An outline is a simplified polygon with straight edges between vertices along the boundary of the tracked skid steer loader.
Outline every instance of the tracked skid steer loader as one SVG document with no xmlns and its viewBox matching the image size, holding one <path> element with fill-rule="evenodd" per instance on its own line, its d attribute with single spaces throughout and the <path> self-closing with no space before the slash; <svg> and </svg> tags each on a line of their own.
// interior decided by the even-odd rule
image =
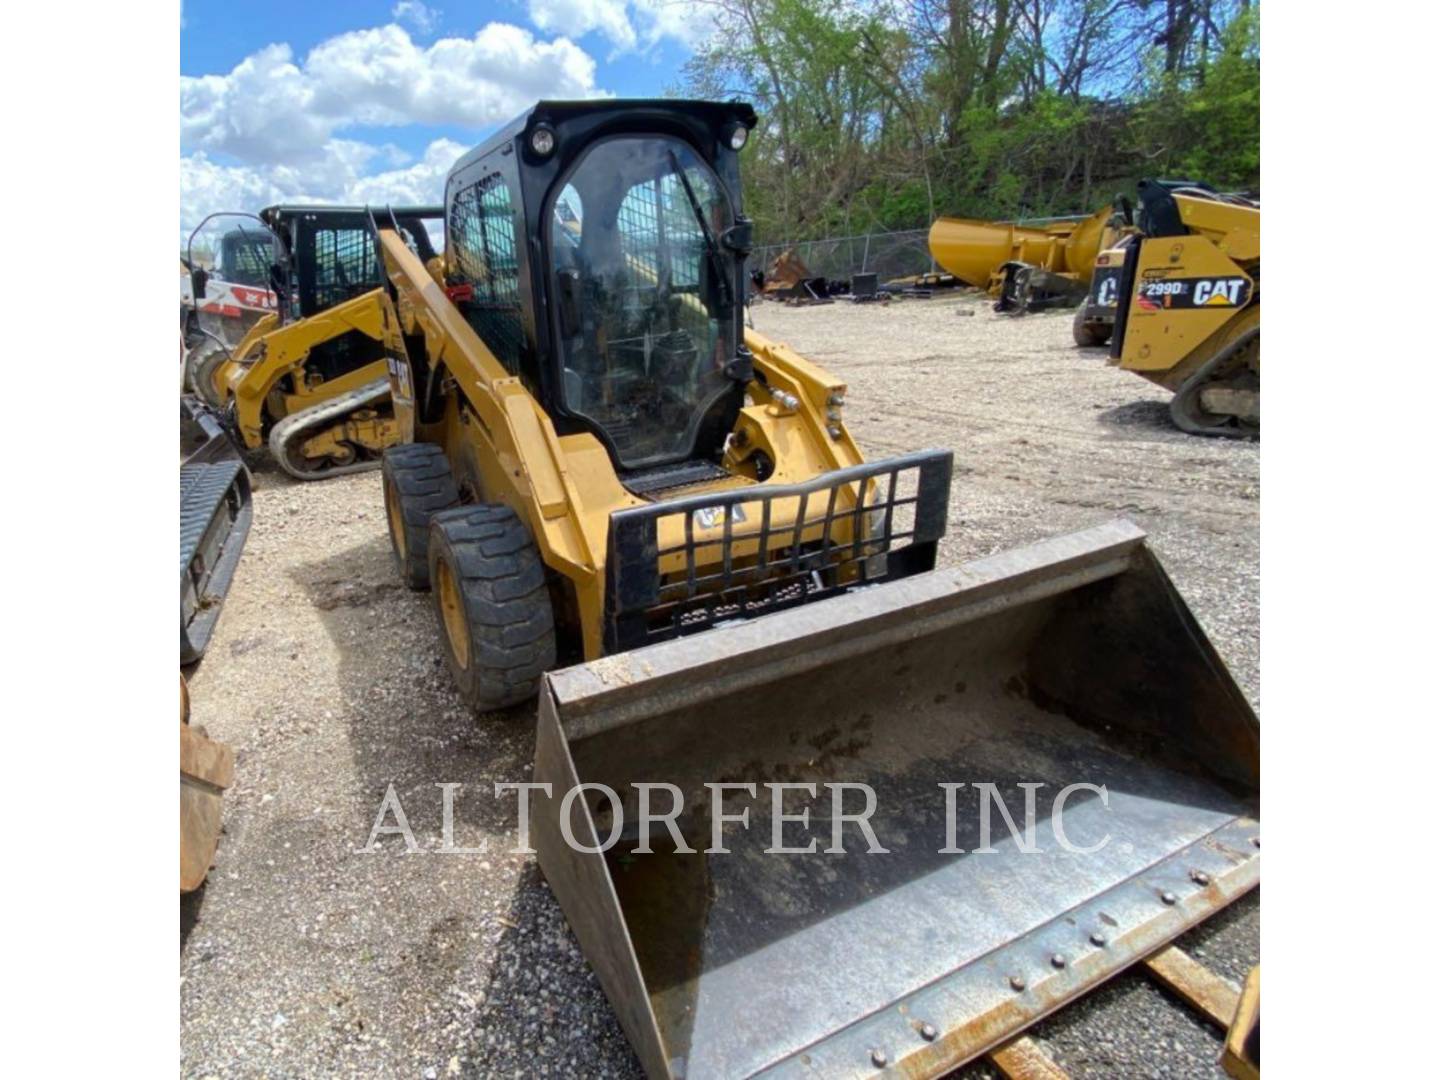
<svg viewBox="0 0 1440 1080">
<path fill-rule="evenodd" d="M 217 340 L 192 363 L 192 379 L 198 394 L 212 407 L 223 410 L 239 442 L 248 450 L 267 446 L 285 471 L 299 480 L 321 479 L 378 467 L 381 453 L 400 439 L 390 403 L 382 327 L 383 308 L 382 271 L 372 239 L 371 213 L 364 207 L 271 206 L 258 217 L 274 238 L 278 260 L 271 270 L 279 311 L 258 320 L 232 350 Z M 391 221 L 423 262 L 438 260 L 424 223 L 440 217 L 440 207 L 397 207 L 387 211 Z M 208 284 L 204 271 L 195 271 L 194 293 L 203 295 Z"/>
<path fill-rule="evenodd" d="M 385 452 L 383 489 L 397 567 L 410 586 L 432 590 L 448 663 L 465 700 L 483 710 L 539 698 L 531 834 L 540 865 L 648 1074 L 655 1077 L 938 1075 L 993 1048 L 1168 942 L 1258 883 L 1258 720 L 1137 528 L 1119 521 L 950 569 L 934 568 L 950 507 L 951 454 L 930 449 L 867 463 L 846 429 L 844 382 L 742 325 L 743 271 L 750 231 L 740 204 L 739 155 L 756 117 L 743 103 L 614 101 L 541 103 L 455 164 L 447 183 L 443 285 L 379 212 L 374 222 L 391 289 L 385 323 L 397 420 L 409 442 Z"/>
<path fill-rule="evenodd" d="M 1118 237 L 1113 246 L 1101 251 L 1095 258 L 1089 291 L 1085 301 L 1076 312 L 1072 328 L 1075 344 L 1081 347 L 1105 346 L 1113 335 L 1126 248 L 1137 241 L 1134 233 Z"/>
<path fill-rule="evenodd" d="M 1139 184 L 1141 234 L 1124 249 L 1110 362 L 1174 392 L 1169 411 L 1176 425 L 1189 433 L 1237 438 L 1258 437 L 1260 426 L 1260 210 L 1258 202 L 1191 183 L 1148 180 Z"/>
<path fill-rule="evenodd" d="M 1075 343 L 1081 347 L 1103 346 L 1109 342 L 1113 334 L 1126 249 L 1138 242 L 1139 231 L 1133 201 L 1122 193 L 1113 200 L 1111 220 L 1101 239 L 1101 249 L 1093 256 L 1088 293 L 1076 313 L 1072 327 Z"/>
</svg>

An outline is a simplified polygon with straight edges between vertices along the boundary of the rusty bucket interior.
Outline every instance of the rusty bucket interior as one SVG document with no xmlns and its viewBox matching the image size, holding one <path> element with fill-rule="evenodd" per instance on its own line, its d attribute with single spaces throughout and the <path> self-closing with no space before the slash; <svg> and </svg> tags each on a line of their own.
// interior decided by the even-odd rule
<svg viewBox="0 0 1440 1080">
<path fill-rule="evenodd" d="M 870 1075 L 887 1066 L 935 1076 L 982 1053 L 1177 936 L 1258 883 L 1258 719 L 1134 525 L 1118 522 L 973 562 L 553 673 L 542 688 L 535 779 L 552 784 L 553 797 L 537 800 L 532 837 L 544 872 L 649 1076 Z M 839 784 L 867 784 L 876 796 L 871 825 L 880 853 L 854 821 L 840 820 L 842 853 L 832 851 Z M 674 836 L 664 822 L 638 830 L 638 784 L 674 784 L 684 796 Z M 814 853 L 771 853 L 776 809 L 809 821 L 781 821 L 782 847 L 816 847 Z M 722 821 L 724 854 L 713 851 L 716 802 L 726 816 L 748 811 L 748 826 Z M 624 820 L 603 790 L 589 787 L 566 805 L 561 796 L 580 783 L 614 789 Z M 864 791 L 842 790 L 840 812 L 862 812 Z M 606 853 L 575 850 L 562 829 L 587 848 L 618 835 Z M 671 810 L 669 792 L 651 791 L 652 814 Z M 1034 843 L 1025 834 L 1026 802 L 1034 793 Z M 754 782 L 749 790 L 705 786 Z"/>
</svg>

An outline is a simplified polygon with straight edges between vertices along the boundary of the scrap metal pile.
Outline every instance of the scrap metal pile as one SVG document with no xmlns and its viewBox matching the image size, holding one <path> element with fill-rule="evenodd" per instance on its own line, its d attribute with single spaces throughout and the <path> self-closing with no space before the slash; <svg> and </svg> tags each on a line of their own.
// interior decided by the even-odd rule
<svg viewBox="0 0 1440 1080">
<path fill-rule="evenodd" d="M 767 269 L 751 271 L 749 296 L 752 301 L 761 299 L 780 301 L 792 306 L 833 303 L 838 298 L 857 303 L 889 303 L 892 299 L 906 297 L 928 298 L 935 290 L 956 288 L 964 284 L 952 275 L 939 273 L 917 274 L 881 281 L 878 272 L 856 270 L 840 278 L 812 274 L 795 249 L 786 247 L 773 259 Z"/>
</svg>

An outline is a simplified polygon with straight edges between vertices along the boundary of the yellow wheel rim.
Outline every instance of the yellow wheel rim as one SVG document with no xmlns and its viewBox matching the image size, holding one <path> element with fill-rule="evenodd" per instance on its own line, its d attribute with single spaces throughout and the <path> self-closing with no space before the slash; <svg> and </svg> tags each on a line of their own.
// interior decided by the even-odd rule
<svg viewBox="0 0 1440 1080">
<path fill-rule="evenodd" d="M 457 583 L 446 560 L 442 558 L 436 561 L 437 580 L 433 583 L 438 599 L 445 631 L 452 653 L 461 668 L 466 670 L 469 665 L 469 651 L 468 628 L 462 600 Z"/>
<path fill-rule="evenodd" d="M 385 484 L 385 497 L 389 527 L 393 545 L 402 563 L 407 559 L 408 555 L 404 522 L 399 499 L 392 481 Z"/>
</svg>

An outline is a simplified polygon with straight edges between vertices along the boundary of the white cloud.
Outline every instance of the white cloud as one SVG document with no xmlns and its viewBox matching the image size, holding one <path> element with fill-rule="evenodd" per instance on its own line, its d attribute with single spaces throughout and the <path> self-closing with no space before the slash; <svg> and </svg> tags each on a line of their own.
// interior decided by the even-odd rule
<svg viewBox="0 0 1440 1080">
<path fill-rule="evenodd" d="M 357 124 L 396 126 L 412 123 L 480 127 L 508 120 L 541 97 L 576 98 L 596 96 L 594 59 L 568 39 L 538 40 L 530 31 L 504 23 L 489 23 L 471 38 L 441 38 L 427 47 L 416 44 L 404 29 L 396 25 L 347 32 L 319 44 L 298 65 L 288 44 L 269 45 L 246 58 L 228 74 L 181 78 L 181 150 L 224 153 L 248 162 L 278 164 L 323 158 L 335 133 Z"/>
<path fill-rule="evenodd" d="M 442 12 L 416 0 L 400 0 L 392 9 L 392 17 L 399 23 L 408 23 L 419 33 L 429 35 L 435 28 Z"/>
<path fill-rule="evenodd" d="M 443 202 L 445 180 L 452 166 L 471 147 L 446 139 L 440 139 L 431 143 L 420 160 L 408 166 L 358 178 L 348 184 L 345 190 L 345 201 L 376 205 L 391 204 L 398 205 L 437 204 Z"/>
<path fill-rule="evenodd" d="M 600 31 L 621 53 L 651 47 L 667 37 L 692 48 L 708 37 L 715 30 L 715 9 L 713 5 L 692 0 L 528 0 L 528 11 L 531 23 L 543 31 L 579 37 L 591 32 Z"/>
<path fill-rule="evenodd" d="M 528 7 L 531 20 L 536 27 L 546 32 L 562 32 L 578 37 L 593 31 L 600 31 L 620 50 L 630 50 L 636 48 L 638 37 L 627 13 L 627 0 L 530 0 Z"/>
<path fill-rule="evenodd" d="M 209 213 L 225 210 L 254 211 L 277 202 L 440 203 L 447 171 L 468 146 L 448 139 L 434 139 L 417 161 L 392 145 L 374 145 L 344 136 L 354 126 L 397 127 L 409 124 L 482 128 L 507 121 L 539 99 L 598 97 L 595 60 L 570 38 L 599 31 L 621 52 L 641 52 L 667 38 L 692 46 L 714 30 L 710 6 L 685 0 L 527 0 L 531 21 L 543 36 L 511 24 L 491 22 L 469 37 L 445 37 L 427 44 L 417 43 L 399 21 L 425 36 L 437 29 L 440 12 L 419 0 L 398 0 L 391 9 L 395 24 L 343 33 L 316 46 L 302 59 L 286 44 L 271 44 L 252 53 L 228 73 L 181 78 L 181 239 Z"/>
<path fill-rule="evenodd" d="M 336 138 L 326 145 L 326 153 L 317 161 L 301 167 L 286 165 L 223 165 L 202 151 L 180 158 L 181 243 L 209 213 L 228 210 L 251 212 L 282 202 L 393 205 L 441 204 L 445 178 L 452 165 L 469 147 L 445 138 L 433 141 L 418 162 L 399 162 L 394 148 L 376 147 Z M 364 171 L 379 158 L 394 167 L 368 175 Z"/>
<path fill-rule="evenodd" d="M 181 102 L 180 123 L 182 148 L 222 151 L 247 160 L 280 161 L 320 150 L 338 122 L 312 113 L 313 85 L 293 62 L 289 45 L 270 45 L 244 59 L 226 76 L 180 77 Z"/>
<path fill-rule="evenodd" d="M 422 50 L 414 45 L 402 28 L 392 26 L 349 33 L 320 44 L 306 59 L 306 72 L 314 72 L 314 109 L 323 116 L 342 115 L 367 124 L 452 124 L 477 127 L 508 120 L 541 97 L 586 97 L 595 95 L 595 61 L 565 37 L 540 42 L 528 31 L 510 24 L 490 23 L 471 39 L 445 38 Z"/>
<path fill-rule="evenodd" d="M 693 50 L 716 32 L 716 6 L 708 3 L 698 3 L 693 0 L 636 0 L 633 6 L 644 29 L 643 37 L 649 46 L 667 37 Z"/>
</svg>

